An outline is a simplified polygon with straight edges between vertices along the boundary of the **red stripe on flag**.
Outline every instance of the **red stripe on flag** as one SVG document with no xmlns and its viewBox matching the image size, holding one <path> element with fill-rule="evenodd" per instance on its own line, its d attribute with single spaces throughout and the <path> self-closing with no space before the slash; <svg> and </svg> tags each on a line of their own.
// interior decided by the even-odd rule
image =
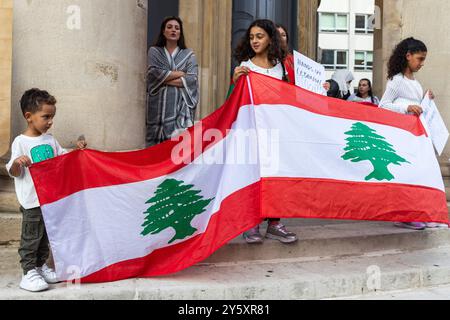
<svg viewBox="0 0 450 320">
<path fill-rule="evenodd" d="M 172 161 L 172 151 L 180 142 L 170 140 L 155 146 L 140 151 L 109 153 L 91 150 L 76 151 L 33 165 L 30 169 L 39 200 L 41 206 L 48 204 L 85 189 L 130 183 L 148 180 L 175 172 L 186 166 L 186 163 L 176 164 Z M 195 125 L 187 130 L 186 134 L 190 136 L 191 146 L 190 153 L 182 156 L 192 161 L 199 157 L 203 151 L 218 143 L 219 140 L 206 141 L 203 137 L 204 133 L 210 129 L 219 130 L 222 134 L 222 138 L 226 137 L 237 117 L 240 107 L 251 104 L 248 85 L 245 77 L 241 77 L 232 95 L 221 108 Z"/>
<path fill-rule="evenodd" d="M 145 257 L 125 261 L 111 265 L 99 271 L 81 279 L 81 283 L 108 282 L 137 277 L 147 277 L 165 275 L 180 271 L 204 260 L 221 247 L 245 231 L 255 226 L 262 221 L 260 219 L 260 182 L 254 184 L 242 189 L 228 197 L 222 202 L 220 210 L 212 216 L 205 232 L 193 238 L 178 244 L 153 251 L 152 253 Z"/>
<path fill-rule="evenodd" d="M 261 222 L 260 209 L 264 208 L 263 216 L 275 218 L 305 218 L 388 221 L 424 221 L 448 223 L 448 213 L 444 192 L 434 189 L 407 185 L 379 183 L 356 183 L 333 180 L 305 179 L 265 178 L 259 182 L 242 189 L 227 197 L 222 203 L 220 210 L 212 216 L 205 232 L 191 239 L 175 245 L 156 250 L 147 256 L 120 262 L 107 267 L 81 279 L 82 283 L 107 282 L 130 278 L 160 276 L 178 272 L 204 260 L 221 247 L 245 231 Z"/>
<path fill-rule="evenodd" d="M 394 127 L 408 131 L 417 136 L 426 135 L 426 131 L 418 117 L 413 115 L 404 115 L 384 109 L 364 105 L 324 96 L 308 91 L 294 85 L 287 84 L 286 82 L 263 75 L 255 73 L 250 73 L 250 78 L 254 101 L 255 105 L 269 105 L 273 104 L 278 105 L 288 105 L 303 109 L 313 113 L 327 116 L 360 121 L 370 122 Z"/>
<path fill-rule="evenodd" d="M 324 179 L 262 178 L 262 205 L 264 217 L 336 219 L 353 220 L 392 221 L 411 222 L 415 221 L 448 223 L 448 211 L 445 193 L 439 190 L 425 187 L 401 184 L 352 182 Z"/>
</svg>

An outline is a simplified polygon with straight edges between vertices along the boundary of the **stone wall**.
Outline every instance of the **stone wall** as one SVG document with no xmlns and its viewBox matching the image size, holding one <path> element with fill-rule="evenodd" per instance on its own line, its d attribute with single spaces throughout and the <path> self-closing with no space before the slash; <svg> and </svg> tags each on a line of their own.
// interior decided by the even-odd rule
<svg viewBox="0 0 450 320">
<path fill-rule="evenodd" d="M 78 136 L 84 134 L 92 148 L 111 151 L 137 149 L 144 146 L 145 120 L 145 86 L 147 27 L 147 1 L 99 0 L 80 0 L 75 3 L 69 0 L 14 0 L 0 0 L 4 3 L 14 4 L 12 78 L 12 98 L 5 101 L 12 101 L 12 106 L 4 104 L 0 106 L 1 118 L 5 124 L 0 131 L 2 139 L 1 152 L 5 153 L 9 147 L 11 139 L 22 132 L 26 125 L 21 114 L 18 102 L 24 90 L 34 87 L 48 90 L 58 99 L 56 119 L 52 132 L 64 147 L 72 147 Z M 195 50 L 200 66 L 200 79 L 201 97 L 199 109 L 199 118 L 205 117 L 223 104 L 229 87 L 231 58 L 232 0 L 184 0 L 180 2 L 179 14 L 185 24 L 185 30 L 188 46 Z M 299 43 L 300 51 L 315 59 L 317 45 L 316 12 L 319 1 L 298 0 L 299 12 L 298 26 L 300 30 Z M 10 117 L 12 128 L 8 127 Z"/>
<path fill-rule="evenodd" d="M 144 147 L 145 109 L 145 90 L 147 23 L 147 1 L 99 0 L 80 0 L 75 2 L 68 0 L 14 0 L 12 107 L 12 137 L 18 134 L 26 127 L 17 103 L 25 89 L 36 87 L 50 91 L 58 100 L 55 122 L 52 132 L 63 146 L 71 147 L 80 134 L 84 134 L 91 148 L 103 150 L 126 150 Z"/>
<path fill-rule="evenodd" d="M 11 113 L 11 84 L 12 70 L 11 66 L 12 62 L 12 45 L 13 5 L 13 0 L 0 0 L 0 157 L 8 152 L 10 143 Z"/>
</svg>

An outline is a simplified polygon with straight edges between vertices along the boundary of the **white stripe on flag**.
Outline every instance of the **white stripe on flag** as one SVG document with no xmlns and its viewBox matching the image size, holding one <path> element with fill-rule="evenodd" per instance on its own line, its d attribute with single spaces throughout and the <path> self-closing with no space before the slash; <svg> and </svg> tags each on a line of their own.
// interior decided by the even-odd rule
<svg viewBox="0 0 450 320">
<path fill-rule="evenodd" d="M 360 122 L 375 130 L 377 134 L 383 136 L 393 147 L 398 155 L 410 162 L 399 165 L 390 164 L 388 168 L 395 178 L 388 183 L 420 185 L 445 191 L 439 165 L 436 158 L 431 139 L 425 136 L 416 136 L 407 131 L 394 127 L 372 123 L 333 117 L 320 115 L 301 109 L 286 105 L 260 105 L 255 107 L 257 126 L 258 130 L 262 136 L 259 140 L 261 163 L 267 163 L 262 168 L 261 177 L 268 177 L 319 178 L 371 183 L 388 182 L 387 180 L 380 181 L 374 180 L 367 181 L 363 179 L 372 172 L 373 168 L 369 161 L 363 161 L 355 163 L 340 158 L 346 153 L 345 149 L 347 142 L 345 132 L 350 131 L 354 123 Z M 278 141 L 274 142 L 269 139 L 264 139 L 266 131 L 278 130 Z M 273 146 L 277 147 L 278 156 L 273 153 Z"/>
</svg>

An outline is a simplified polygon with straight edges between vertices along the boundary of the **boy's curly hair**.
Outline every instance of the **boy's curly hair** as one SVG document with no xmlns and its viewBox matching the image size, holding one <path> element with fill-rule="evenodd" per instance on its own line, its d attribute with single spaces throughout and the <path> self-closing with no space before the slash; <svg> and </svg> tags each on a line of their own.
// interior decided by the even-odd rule
<svg viewBox="0 0 450 320">
<path fill-rule="evenodd" d="M 52 105 L 56 105 L 57 101 L 54 96 L 50 95 L 47 91 L 41 90 L 37 88 L 33 88 L 26 91 L 23 95 L 20 101 L 20 104 L 23 115 L 27 112 L 35 113 L 41 109 L 43 104 Z"/>
<path fill-rule="evenodd" d="M 265 19 L 260 19 L 254 21 L 248 28 L 246 33 L 241 40 L 234 53 L 234 58 L 240 63 L 248 60 L 252 58 L 256 55 L 252 48 L 250 44 L 250 32 L 253 27 L 257 27 L 261 28 L 266 31 L 269 36 L 271 40 L 268 50 L 268 59 L 275 65 L 279 62 L 283 63 L 286 58 L 287 54 L 286 50 L 283 49 L 281 43 L 281 38 L 276 26 L 271 20 Z"/>
<path fill-rule="evenodd" d="M 388 65 L 388 79 L 392 80 L 394 76 L 400 73 L 404 73 L 408 65 L 408 62 L 405 56 L 409 53 L 413 54 L 421 52 L 428 52 L 426 45 L 421 41 L 410 37 L 400 42 L 395 48 L 389 60 Z"/>
</svg>

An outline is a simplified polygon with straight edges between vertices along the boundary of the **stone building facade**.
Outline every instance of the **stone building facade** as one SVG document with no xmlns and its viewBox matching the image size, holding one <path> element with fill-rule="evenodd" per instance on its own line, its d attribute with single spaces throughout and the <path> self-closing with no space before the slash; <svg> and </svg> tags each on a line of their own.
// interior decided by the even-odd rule
<svg viewBox="0 0 450 320">
<path fill-rule="evenodd" d="M 147 59 L 147 18 L 149 10 L 157 10 L 157 7 L 149 7 L 147 0 L 33 0 L 0 0 L 0 157 L 7 155 L 11 140 L 24 129 L 25 125 L 17 103 L 24 90 L 33 87 L 46 88 L 58 98 L 57 114 L 52 132 L 64 146 L 70 147 L 79 135 L 84 134 L 92 148 L 111 151 L 138 149 L 144 147 L 145 107 L 145 75 Z M 450 83 L 448 79 L 450 47 L 450 38 L 445 35 L 450 26 L 446 13 L 450 12 L 450 2 L 443 0 L 377 0 L 376 5 L 381 9 L 380 28 L 375 30 L 374 41 L 374 81 L 377 95 L 381 95 L 385 84 L 385 64 L 394 45 L 402 38 L 413 35 L 424 40 L 430 49 L 427 65 L 418 77 L 425 87 L 434 89 L 445 120 L 450 125 Z M 229 84 L 231 64 L 233 17 L 233 0 L 181 0 L 179 4 L 178 13 L 185 23 L 185 32 L 189 46 L 196 51 L 200 67 L 201 102 L 198 115 L 202 117 L 212 112 L 223 103 Z M 295 22 L 298 31 L 294 43 L 300 51 L 313 58 L 317 59 L 317 10 L 320 0 L 293 0 L 296 10 Z M 271 2 L 264 0 L 244 0 L 250 2 Z"/>
</svg>

